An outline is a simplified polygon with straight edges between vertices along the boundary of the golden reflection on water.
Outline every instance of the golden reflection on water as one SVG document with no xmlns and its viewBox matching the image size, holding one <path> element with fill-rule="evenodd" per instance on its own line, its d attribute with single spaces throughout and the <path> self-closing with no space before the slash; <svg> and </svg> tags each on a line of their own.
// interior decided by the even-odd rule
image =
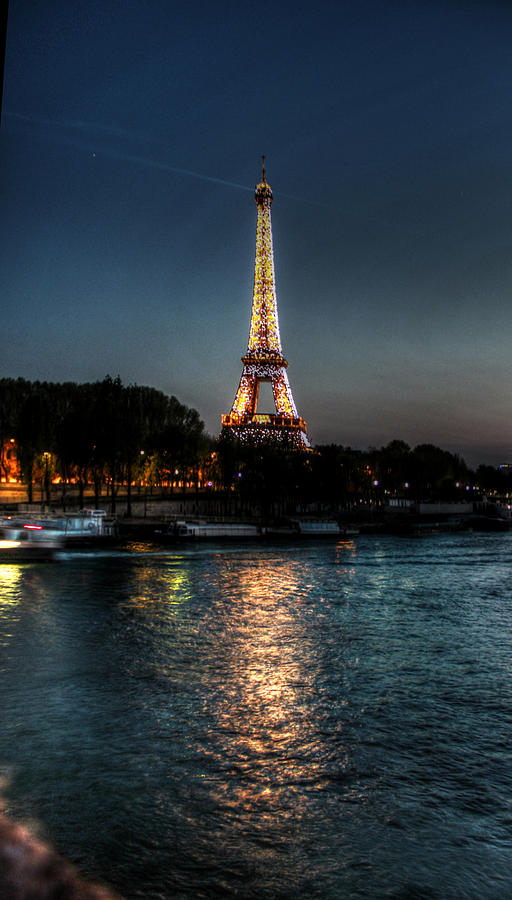
<svg viewBox="0 0 512 900">
<path fill-rule="evenodd" d="M 355 560 L 357 548 L 356 542 L 352 539 L 346 539 L 344 540 L 340 540 L 336 543 L 335 552 L 335 557 L 337 562 L 341 556 L 351 555 L 349 556 Z"/>
<path fill-rule="evenodd" d="M 0 566 L 0 607 L 13 606 L 20 600 L 19 588 L 21 584 L 22 572 L 19 566 L 15 565 L 6 564 Z"/>
<path fill-rule="evenodd" d="M 321 763 L 315 760 L 314 744 L 319 739 L 313 734 L 310 716 L 317 672 L 315 661 L 308 656 L 309 642 L 301 607 L 307 603 L 312 586 L 305 581 L 305 569 L 297 560 L 269 558 L 251 559 L 250 565 L 237 565 L 225 575 L 225 592 L 235 597 L 237 606 L 231 605 L 230 639 L 224 684 L 217 704 L 218 741 L 204 748 L 205 757 L 212 756 L 233 775 L 219 789 L 228 808 L 257 813 L 260 820 L 280 820 L 301 817 L 305 801 L 304 783 L 317 784 L 322 775 Z"/>
<path fill-rule="evenodd" d="M 356 559 L 357 548 L 355 540 L 341 540 L 337 542 L 335 549 L 335 564 L 340 566 L 340 574 L 356 575 L 356 569 L 349 563 L 354 563 Z"/>
<path fill-rule="evenodd" d="M 141 566 L 134 571 L 129 600 L 130 606 L 149 612 L 163 607 L 167 615 L 175 616 L 179 614 L 180 609 L 189 599 L 192 591 L 190 570 L 180 558 L 173 558 L 172 564 L 164 568 L 155 568 L 151 566 Z"/>
<path fill-rule="evenodd" d="M 0 635 L 0 647 L 7 647 L 12 637 L 11 628 L 14 620 L 18 619 L 18 611 L 14 612 L 15 607 L 17 607 L 21 595 L 20 588 L 22 576 L 22 572 L 19 566 L 6 564 L 7 565 L 0 565 L 0 623 L 2 626 L 2 632 Z"/>
</svg>

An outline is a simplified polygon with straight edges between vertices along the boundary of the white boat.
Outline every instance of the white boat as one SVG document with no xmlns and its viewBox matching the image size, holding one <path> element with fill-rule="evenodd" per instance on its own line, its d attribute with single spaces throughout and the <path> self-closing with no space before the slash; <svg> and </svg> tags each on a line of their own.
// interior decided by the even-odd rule
<svg viewBox="0 0 512 900">
<path fill-rule="evenodd" d="M 179 520 L 170 524 L 166 532 L 158 531 L 154 535 L 161 540 L 204 540 L 229 539 L 233 540 L 246 539 L 255 539 L 260 537 L 261 533 L 258 526 L 240 523 L 211 523 Z"/>
<path fill-rule="evenodd" d="M 119 533 L 117 519 L 107 516 L 104 510 L 85 509 L 74 513 L 51 516 L 35 516 L 27 515 L 26 519 L 10 517 L 1 521 L 0 526 L 4 530 L 3 540 L 12 540 L 27 544 L 27 553 L 33 543 L 36 548 L 41 556 L 45 540 L 51 544 L 58 544 L 59 548 L 89 547 L 117 541 Z"/>
<path fill-rule="evenodd" d="M 39 523 L 17 519 L 7 519 L 0 522 L 0 563 L 9 563 L 43 561 L 50 561 L 55 559 L 57 552 L 63 548 L 63 541 L 58 531 L 44 526 Z"/>
<path fill-rule="evenodd" d="M 245 538 L 257 538 L 261 535 L 258 526 L 239 523 L 210 523 L 179 521 L 176 524 L 175 534 L 179 538 L 206 539 L 230 538 L 235 540 Z"/>
<path fill-rule="evenodd" d="M 304 537 L 322 537 L 343 536 L 343 532 L 336 521 L 323 521 L 291 520 L 287 523 L 276 526 L 260 526 L 242 523 L 210 523 L 198 521 L 179 520 L 170 524 L 165 531 L 155 531 L 155 538 L 162 541 L 231 539 L 235 541 L 249 539 L 280 539 L 284 538 L 293 539 Z"/>
<path fill-rule="evenodd" d="M 338 536 L 343 534 L 338 523 L 336 521 L 322 520 L 308 521 L 310 520 L 297 520 L 296 523 L 298 530 L 301 535 L 311 537 Z"/>
<path fill-rule="evenodd" d="M 76 512 L 53 517 L 44 521 L 59 532 L 66 546 L 88 546 L 114 542 L 119 537 L 118 521 L 113 517 L 109 517 L 104 510 L 92 509 L 84 509 Z"/>
</svg>

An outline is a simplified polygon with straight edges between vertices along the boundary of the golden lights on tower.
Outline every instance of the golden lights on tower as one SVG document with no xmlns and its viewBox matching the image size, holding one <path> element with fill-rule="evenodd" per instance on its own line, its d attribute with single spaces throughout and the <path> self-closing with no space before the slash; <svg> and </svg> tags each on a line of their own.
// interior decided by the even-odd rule
<svg viewBox="0 0 512 900">
<path fill-rule="evenodd" d="M 286 442 L 293 447 L 305 449 L 310 447 L 306 432 L 306 423 L 297 413 L 286 369 L 287 363 L 283 356 L 279 328 L 275 279 L 271 217 L 272 191 L 266 180 L 264 160 L 263 156 L 262 179 L 255 189 L 255 199 L 257 211 L 256 248 L 252 310 L 248 345 L 246 355 L 242 357 L 243 369 L 239 385 L 230 414 L 222 416 L 223 429 L 229 429 L 242 440 L 267 440 L 271 437 Z M 259 389 L 261 382 L 271 383 L 276 413 L 263 415 L 257 413 Z"/>
</svg>

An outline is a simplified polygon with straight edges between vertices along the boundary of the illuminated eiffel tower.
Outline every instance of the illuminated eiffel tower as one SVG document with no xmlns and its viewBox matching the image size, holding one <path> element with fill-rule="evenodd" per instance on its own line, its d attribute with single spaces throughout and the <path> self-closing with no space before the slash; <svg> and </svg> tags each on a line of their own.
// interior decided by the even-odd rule
<svg viewBox="0 0 512 900">
<path fill-rule="evenodd" d="M 287 374 L 287 362 L 283 356 L 279 328 L 275 282 L 271 217 L 272 191 L 265 178 L 265 157 L 263 157 L 262 179 L 255 189 L 255 199 L 257 206 L 257 225 L 255 266 L 252 311 L 248 346 L 246 354 L 242 357 L 243 369 L 238 389 L 230 413 L 222 416 L 223 433 L 229 432 L 243 442 L 278 442 L 295 449 L 309 449 L 310 445 L 306 431 L 306 422 L 298 415 Z M 271 382 L 276 414 L 257 413 L 259 389 L 262 382 Z"/>
</svg>

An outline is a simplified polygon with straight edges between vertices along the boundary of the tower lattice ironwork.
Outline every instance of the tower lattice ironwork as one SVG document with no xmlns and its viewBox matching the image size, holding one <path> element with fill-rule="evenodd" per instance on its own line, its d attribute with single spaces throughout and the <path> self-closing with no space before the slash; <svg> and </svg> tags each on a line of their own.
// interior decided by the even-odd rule
<svg viewBox="0 0 512 900">
<path fill-rule="evenodd" d="M 296 449 L 306 449 L 310 447 L 304 419 L 298 415 L 287 374 L 287 362 L 283 355 L 279 327 L 275 281 L 271 213 L 273 195 L 265 174 L 265 160 L 263 156 L 262 179 L 255 189 L 255 201 L 257 205 L 257 227 L 253 298 L 248 347 L 246 354 L 242 357 L 243 369 L 238 389 L 230 413 L 222 416 L 223 433 L 228 430 L 243 442 L 276 440 Z M 276 413 L 257 413 L 259 391 L 261 382 L 271 382 Z"/>
</svg>

